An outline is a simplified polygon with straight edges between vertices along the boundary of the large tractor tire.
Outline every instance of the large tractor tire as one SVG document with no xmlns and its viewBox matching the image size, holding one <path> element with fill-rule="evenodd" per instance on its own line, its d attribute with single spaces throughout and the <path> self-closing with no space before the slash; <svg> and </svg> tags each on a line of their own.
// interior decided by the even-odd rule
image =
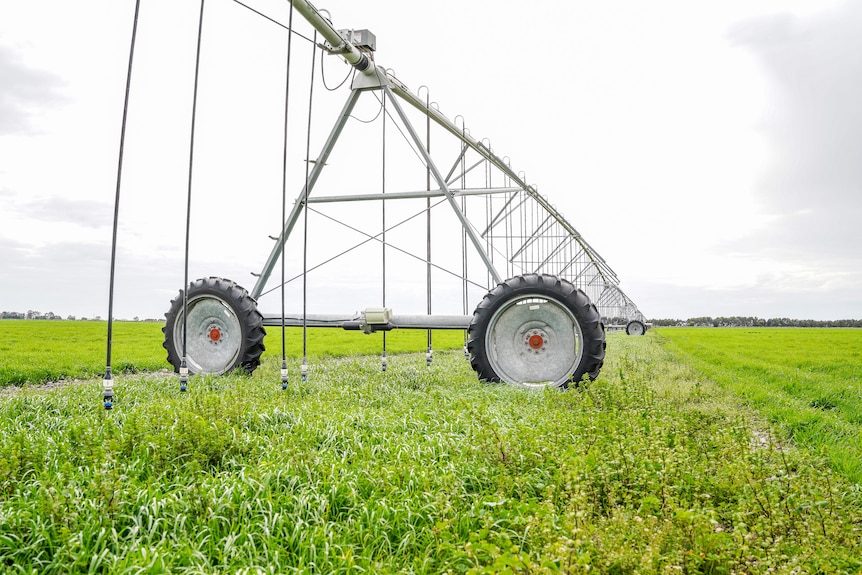
<svg viewBox="0 0 862 575">
<path fill-rule="evenodd" d="M 259 366 L 261 354 L 265 349 L 263 319 L 255 301 L 246 290 L 230 280 L 214 277 L 193 281 L 188 288 L 187 315 L 186 362 L 190 373 L 219 375 L 238 368 L 250 373 Z M 178 373 L 183 357 L 183 293 L 181 289 L 178 297 L 172 300 L 170 309 L 166 314 L 166 323 L 162 330 L 165 337 L 163 345 L 167 351 L 167 359 Z"/>
<path fill-rule="evenodd" d="M 638 320 L 631 320 L 626 326 L 625 330 L 627 335 L 645 335 L 646 331 L 646 325 L 642 322 Z"/>
<path fill-rule="evenodd" d="M 472 366 L 482 381 L 501 382 L 531 388 L 553 387 L 566 388 L 571 384 L 577 386 L 585 375 L 592 380 L 598 376 L 605 356 L 605 334 L 600 314 L 585 293 L 566 280 L 552 275 L 529 274 L 514 277 L 501 283 L 487 294 L 477 307 L 468 329 L 467 346 Z"/>
</svg>

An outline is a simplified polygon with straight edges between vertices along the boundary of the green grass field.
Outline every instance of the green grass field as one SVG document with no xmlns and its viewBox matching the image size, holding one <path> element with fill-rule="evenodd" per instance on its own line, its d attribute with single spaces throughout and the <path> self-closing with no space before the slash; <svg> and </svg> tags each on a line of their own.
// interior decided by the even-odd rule
<svg viewBox="0 0 862 575">
<path fill-rule="evenodd" d="M 389 369 L 382 374 L 378 357 L 314 358 L 307 383 L 294 378 L 286 391 L 280 390 L 277 347 L 269 343 L 262 366 L 251 376 L 192 377 L 188 393 L 180 394 L 174 374 L 141 372 L 117 375 L 115 410 L 102 409 L 98 377 L 46 389 L 31 385 L 0 390 L 0 571 L 11 573 L 683 573 L 862 573 L 862 493 L 859 483 L 821 449 L 803 445 L 779 413 L 768 412 L 770 394 L 748 395 L 758 378 L 737 389 L 733 369 L 785 349 L 790 357 L 802 356 L 781 331 L 767 330 L 763 339 L 735 330 L 655 329 L 643 337 L 609 334 L 607 359 L 600 378 L 580 390 L 534 392 L 478 382 L 460 350 L 440 351 L 427 369 L 423 352 L 390 357 Z M 853 348 L 857 332 L 841 331 L 827 345 L 835 355 L 817 349 L 820 330 L 799 330 L 805 356 L 822 371 L 848 357 L 835 347 Z M 835 408 L 805 407 L 836 415 L 844 409 L 834 400 Z M 828 376 L 801 386 L 828 385 Z"/>
<path fill-rule="evenodd" d="M 0 325 L 0 385 L 35 383 L 80 378 L 91 378 L 105 372 L 106 354 L 107 322 L 28 320 L 1 320 Z M 159 370 L 168 366 L 161 343 L 162 339 L 161 324 L 138 322 L 115 322 L 113 329 L 113 355 L 112 368 L 116 373 Z"/>
<path fill-rule="evenodd" d="M 0 386 L 96 377 L 104 374 L 106 361 L 107 322 L 90 322 L 34 320 L 1 320 L 0 325 Z M 127 373 L 173 369 L 167 362 L 161 323 L 143 322 L 115 322 L 113 327 L 112 372 Z M 308 332 L 307 356 L 314 358 L 350 356 L 379 353 L 382 348 L 383 333 L 367 335 L 330 328 L 310 328 Z M 387 352 L 396 354 L 426 349 L 427 332 L 420 330 L 403 330 L 387 333 Z M 433 333 L 434 349 L 462 349 L 464 341 L 463 331 L 440 331 Z M 287 358 L 302 358 L 302 328 L 287 328 L 285 344 Z M 281 328 L 268 328 L 265 357 L 281 357 Z"/>
<path fill-rule="evenodd" d="M 806 329 L 784 328 L 742 329 L 689 328 L 660 330 L 661 336 L 680 361 L 687 363 L 713 381 L 730 390 L 779 428 L 780 434 L 813 451 L 826 454 L 834 467 L 856 483 L 862 483 L 862 329 Z"/>
</svg>

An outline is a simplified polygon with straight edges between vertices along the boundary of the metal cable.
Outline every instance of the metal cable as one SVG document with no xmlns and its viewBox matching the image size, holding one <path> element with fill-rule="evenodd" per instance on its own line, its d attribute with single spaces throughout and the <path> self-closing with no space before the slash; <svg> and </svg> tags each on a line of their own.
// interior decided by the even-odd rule
<svg viewBox="0 0 862 575">
<path fill-rule="evenodd" d="M 313 212 L 332 221 L 360 234 L 365 235 L 367 239 L 317 265 L 308 271 L 312 271 L 362 246 L 371 241 L 376 241 L 383 242 L 379 234 L 373 236 L 346 223 L 336 219 L 313 208 L 308 208 Z M 430 264 L 435 270 L 441 271 L 458 279 L 463 279 L 463 274 L 449 270 L 437 264 L 431 263 L 427 260 L 406 250 L 396 245 L 390 243 L 386 243 L 387 247 L 393 249 L 418 261 Z M 412 215 L 395 225 L 388 227 L 386 231 L 391 231 L 404 224 L 423 214 L 423 210 Z M 484 288 L 483 284 L 467 279 L 468 283 L 478 288 Z M 446 202 L 444 198 L 431 207 L 435 207 Z"/>
<path fill-rule="evenodd" d="M 289 23 L 287 26 L 251 7 L 238 0 L 232 0 L 237 4 L 273 23 L 289 31 L 292 35 L 294 34 L 309 42 L 316 43 L 316 39 L 313 40 L 296 31 L 292 30 L 292 27 Z M 290 18 L 292 19 L 292 8 L 293 4 L 291 0 L 291 14 Z"/>
<path fill-rule="evenodd" d="M 366 236 L 366 239 L 331 257 L 309 268 L 308 271 L 312 272 L 355 250 L 372 241 L 381 241 L 378 233 L 376 236 L 368 234 L 346 223 L 313 208 L 308 208 L 311 212 L 326 218 L 353 231 Z M 421 262 L 428 263 L 427 260 L 408 251 L 388 243 L 389 247 L 398 251 L 412 258 Z M 441 271 L 458 279 L 462 278 L 461 273 L 449 270 L 437 264 L 430 263 L 435 270 Z M 425 209 L 406 218 L 397 224 L 388 228 L 390 231 L 422 215 L 425 211 Z M 265 296 L 277 290 L 281 286 L 276 286 L 261 293 L 259 297 Z M 303 277 L 302 272 L 284 282 L 287 284 Z M 482 284 L 468 280 L 471 285 L 478 288 L 485 288 Z M 432 205 L 432 209 L 448 201 L 444 199 Z"/>
<path fill-rule="evenodd" d="M 406 143 L 417 158 L 424 164 L 425 161 L 421 154 L 417 149 L 412 139 L 406 134 L 397 120 L 393 117 L 389 111 L 385 111 L 386 115 L 393 121 L 392 123 L 399 132 Z M 353 119 L 363 123 L 371 123 L 377 119 L 383 111 L 382 101 L 375 92 L 375 96 L 381 104 L 381 106 L 378 110 L 377 114 L 370 120 L 362 120 L 353 115 L 349 116 Z M 430 167 L 427 168 L 430 172 Z"/>
<path fill-rule="evenodd" d="M 120 137 L 113 221 L 109 281 L 108 317 L 106 351 L 106 365 L 103 383 L 103 404 L 106 409 L 112 409 L 113 405 L 112 370 L 111 366 L 112 360 L 113 311 L 117 239 L 118 233 L 118 225 L 125 137 L 129 104 L 130 90 L 140 4 L 140 0 L 136 0 L 128 63 Z"/>
</svg>

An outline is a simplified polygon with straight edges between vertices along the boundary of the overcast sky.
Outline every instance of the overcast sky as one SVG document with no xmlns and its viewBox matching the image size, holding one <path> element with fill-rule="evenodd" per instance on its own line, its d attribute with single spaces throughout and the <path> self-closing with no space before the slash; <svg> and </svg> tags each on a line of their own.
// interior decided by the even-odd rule
<svg viewBox="0 0 862 575">
<path fill-rule="evenodd" d="M 825 319 L 862 318 L 862 3 L 825 0 L 640 1 L 450 0 L 421 4 L 385 0 L 316 2 L 329 11 L 336 28 L 368 28 L 377 36 L 377 61 L 414 90 L 423 84 L 450 119 L 460 114 L 476 139 L 485 137 L 566 216 L 618 274 L 622 288 L 649 319 L 732 315 Z M 81 316 L 107 316 L 109 256 L 122 106 L 134 0 L 0 2 L 0 309 L 10 311 L 35 310 Z M 279 171 L 285 31 L 230 0 L 206 0 L 200 117 L 199 146 L 228 133 L 237 146 L 195 166 L 194 182 L 220 200 L 218 209 L 195 216 L 191 276 L 227 276 L 251 288 L 279 226 L 258 223 L 280 211 L 280 196 L 257 195 L 257 179 Z M 115 317 L 161 317 L 181 286 L 192 79 L 199 1 L 142 0 L 124 168 Z M 287 24 L 287 1 L 246 0 L 248 4 Z M 337 84 L 347 68 L 327 60 L 328 84 Z M 323 112 L 315 136 L 323 138 L 334 117 Z M 346 96 L 320 92 L 338 109 Z M 270 126 L 265 134 L 251 129 L 260 123 Z"/>
</svg>

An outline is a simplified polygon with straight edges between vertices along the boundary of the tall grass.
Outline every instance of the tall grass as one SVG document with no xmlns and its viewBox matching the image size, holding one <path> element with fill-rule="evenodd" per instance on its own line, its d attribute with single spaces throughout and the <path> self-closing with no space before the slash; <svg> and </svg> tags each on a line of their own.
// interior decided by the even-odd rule
<svg viewBox="0 0 862 575">
<path fill-rule="evenodd" d="M 774 424 L 784 436 L 816 453 L 824 453 L 835 468 L 855 483 L 862 483 L 862 329 L 811 329 L 777 328 L 745 329 L 669 328 L 656 331 L 678 359 L 688 364 L 740 397 Z"/>
<path fill-rule="evenodd" d="M 429 369 L 422 354 L 392 357 L 384 374 L 376 357 L 314 360 L 308 382 L 295 381 L 282 392 L 276 358 L 269 356 L 254 376 L 193 377 L 187 394 L 179 394 L 174 377 L 136 374 L 117 378 L 115 410 L 102 410 L 97 380 L 46 391 L 29 387 L 0 397 L 0 565 L 8 573 L 739 573 L 858 573 L 862 518 L 859 490 L 832 473 L 818 458 L 771 440 L 767 430 L 726 392 L 666 354 L 652 331 L 643 338 L 609 335 L 608 357 L 600 379 L 578 390 L 533 392 L 478 382 L 460 351 L 438 353 Z"/>
</svg>

